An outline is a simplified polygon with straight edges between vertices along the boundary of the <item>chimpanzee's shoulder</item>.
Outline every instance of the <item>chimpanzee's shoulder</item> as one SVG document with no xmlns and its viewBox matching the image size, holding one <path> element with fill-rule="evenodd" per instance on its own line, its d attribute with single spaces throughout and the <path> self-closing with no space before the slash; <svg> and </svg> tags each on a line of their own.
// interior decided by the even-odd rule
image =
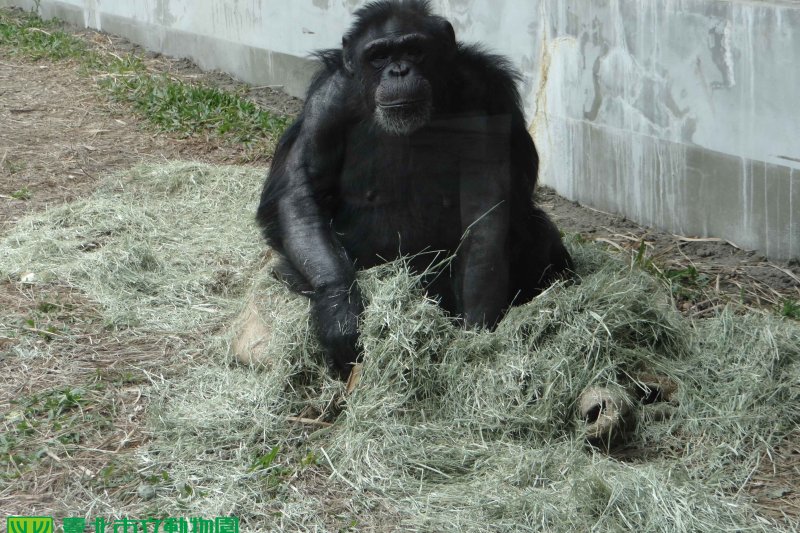
<svg viewBox="0 0 800 533">
<path fill-rule="evenodd" d="M 454 66 L 460 82 L 460 90 L 464 102 L 474 105 L 478 105 L 491 113 L 505 113 L 521 109 L 521 102 L 517 86 L 523 78 L 507 57 L 490 52 L 481 45 L 459 43 Z"/>
</svg>

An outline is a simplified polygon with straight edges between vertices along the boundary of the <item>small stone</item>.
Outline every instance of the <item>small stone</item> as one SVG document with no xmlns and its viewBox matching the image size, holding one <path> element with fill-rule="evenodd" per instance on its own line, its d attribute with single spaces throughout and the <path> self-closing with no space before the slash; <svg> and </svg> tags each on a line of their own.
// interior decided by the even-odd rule
<svg viewBox="0 0 800 533">
<path fill-rule="evenodd" d="M 768 496 L 772 499 L 781 499 L 793 493 L 792 488 L 788 487 L 780 487 L 769 491 Z"/>
<path fill-rule="evenodd" d="M 156 491 L 154 487 L 148 484 L 141 484 L 138 488 L 137 492 L 139 497 L 143 500 L 147 501 L 153 499 L 156 495 Z"/>
</svg>

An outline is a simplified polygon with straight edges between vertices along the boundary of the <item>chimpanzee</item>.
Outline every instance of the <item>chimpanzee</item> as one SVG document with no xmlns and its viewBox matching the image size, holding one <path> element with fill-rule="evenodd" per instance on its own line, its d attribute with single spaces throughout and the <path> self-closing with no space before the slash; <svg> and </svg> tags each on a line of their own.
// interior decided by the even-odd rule
<svg viewBox="0 0 800 533">
<path fill-rule="evenodd" d="M 364 305 L 355 280 L 355 271 L 408 255 L 411 267 L 423 273 L 434 261 L 435 253 L 452 258 L 438 273 L 427 276 L 427 290 L 447 312 L 463 317 L 466 324 L 493 327 L 510 305 L 526 302 L 549 284 L 570 271 L 572 262 L 553 223 L 532 203 L 539 157 L 526 127 L 516 84 L 520 77 L 505 58 L 485 52 L 481 47 L 457 42 L 450 22 L 433 14 L 425 0 L 374 0 L 355 12 L 355 22 L 342 39 L 342 48 L 317 52 L 323 66 L 310 86 L 302 113 L 280 140 L 262 193 L 257 219 L 268 242 L 283 257 L 277 272 L 294 290 L 309 295 L 319 336 L 330 367 L 346 376 L 358 356 L 358 319 Z"/>
</svg>

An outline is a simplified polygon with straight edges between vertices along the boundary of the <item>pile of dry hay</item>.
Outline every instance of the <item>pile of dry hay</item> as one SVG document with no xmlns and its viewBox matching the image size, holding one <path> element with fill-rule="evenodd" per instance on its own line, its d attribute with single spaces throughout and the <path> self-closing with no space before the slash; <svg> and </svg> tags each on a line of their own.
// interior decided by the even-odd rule
<svg viewBox="0 0 800 533">
<path fill-rule="evenodd" d="M 327 374 L 309 323 L 307 301 L 287 293 L 270 275 L 252 218 L 261 172 L 187 164 L 139 168 L 107 182 L 94 197 L 25 220 L 0 245 L 0 274 L 17 279 L 69 282 L 103 305 L 108 324 L 152 335 L 193 335 L 208 357 L 192 365 L 183 376 L 153 387 L 150 409 L 154 439 L 139 455 L 143 479 L 165 474 L 146 510 L 160 515 L 241 516 L 244 530 L 376 528 L 381 530 L 692 531 L 792 530 L 792 524 L 775 525 L 756 515 L 742 491 L 753 472 L 768 468 L 770 450 L 797 431 L 800 420 L 800 328 L 794 323 L 758 314 L 740 316 L 724 313 L 715 319 L 693 322 L 676 314 L 659 282 L 593 246 L 571 244 L 581 283 L 555 286 L 529 304 L 513 309 L 494 332 L 463 330 L 425 297 L 416 278 L 399 262 L 365 272 L 360 280 L 368 301 L 361 331 L 365 354 L 361 381 L 350 394 Z M 586 386 L 618 388 L 644 373 L 664 376 L 679 386 L 669 401 L 636 406 L 639 422 L 624 455 L 615 457 L 587 447 L 575 402 Z M 252 367 L 237 364 L 229 349 L 242 330 L 235 316 L 247 306 L 261 317 L 267 337 L 249 344 L 266 363 Z"/>
</svg>

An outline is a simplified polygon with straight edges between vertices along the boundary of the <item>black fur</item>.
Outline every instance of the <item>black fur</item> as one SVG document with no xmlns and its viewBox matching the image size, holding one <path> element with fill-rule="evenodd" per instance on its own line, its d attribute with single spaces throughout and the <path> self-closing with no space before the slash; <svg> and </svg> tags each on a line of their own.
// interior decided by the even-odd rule
<svg viewBox="0 0 800 533">
<path fill-rule="evenodd" d="M 343 38 L 343 48 L 317 52 L 322 66 L 310 85 L 303 112 L 281 139 L 263 190 L 257 216 L 267 242 L 284 257 L 278 273 L 295 289 L 311 297 L 315 323 L 329 363 L 344 376 L 358 357 L 358 318 L 363 306 L 355 279 L 356 268 L 365 268 L 404 255 L 413 256 L 412 267 L 422 270 L 437 259 L 454 255 L 453 263 L 429 281 L 428 289 L 449 312 L 463 317 L 467 324 L 494 326 L 510 305 L 524 302 L 571 269 L 571 261 L 552 222 L 532 202 L 538 167 L 538 154 L 527 131 L 517 88 L 519 75 L 505 58 L 486 52 L 482 47 L 457 43 L 449 22 L 431 13 L 427 0 L 383 0 L 370 3 L 355 13 L 355 22 Z"/>
</svg>

